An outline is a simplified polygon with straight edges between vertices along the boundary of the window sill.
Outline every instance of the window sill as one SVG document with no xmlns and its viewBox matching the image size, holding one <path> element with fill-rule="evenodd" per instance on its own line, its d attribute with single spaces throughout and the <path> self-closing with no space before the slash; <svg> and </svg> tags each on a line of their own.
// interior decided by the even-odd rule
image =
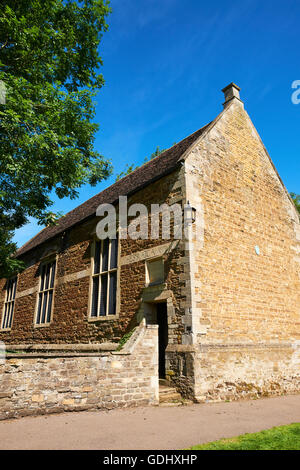
<svg viewBox="0 0 300 470">
<path fill-rule="evenodd" d="M 102 316 L 96 317 L 88 317 L 88 323 L 93 323 L 97 322 L 110 321 L 115 320 L 119 318 L 119 314 L 115 314 L 113 315 Z"/>
<path fill-rule="evenodd" d="M 11 328 L 4 328 L 0 329 L 0 335 L 2 333 L 6 333 L 11 331 L 13 329 Z"/>
<path fill-rule="evenodd" d="M 51 321 L 50 323 L 40 324 L 34 324 L 34 328 L 43 328 L 51 326 Z"/>
</svg>

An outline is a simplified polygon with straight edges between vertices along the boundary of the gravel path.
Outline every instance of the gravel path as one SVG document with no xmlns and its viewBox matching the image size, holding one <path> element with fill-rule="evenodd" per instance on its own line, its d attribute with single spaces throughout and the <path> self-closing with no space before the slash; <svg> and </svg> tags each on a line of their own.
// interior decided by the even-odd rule
<svg viewBox="0 0 300 470">
<path fill-rule="evenodd" d="M 110 411 L 80 412 L 34 417 L 30 417 L 0 422 L 0 449 L 100 449 L 111 450 L 115 449 L 128 450 L 147 449 L 158 450 L 162 449 L 173 450 L 186 448 L 192 445 L 215 440 L 224 437 L 231 437 L 248 432 L 255 432 L 275 426 L 296 422 L 300 422 L 300 395 L 287 396 L 247 401 L 224 403 L 203 404 L 175 407 L 156 407 L 121 409 Z"/>
</svg>

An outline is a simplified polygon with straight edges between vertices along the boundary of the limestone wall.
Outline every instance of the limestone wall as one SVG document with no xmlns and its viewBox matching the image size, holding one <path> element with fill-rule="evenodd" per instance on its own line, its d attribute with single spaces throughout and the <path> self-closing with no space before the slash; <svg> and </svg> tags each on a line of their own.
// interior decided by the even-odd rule
<svg viewBox="0 0 300 470">
<path fill-rule="evenodd" d="M 50 352 L 23 353 L 15 354 L 8 353 L 5 362 L 0 364 L 0 419 L 14 418 L 24 416 L 70 411 L 105 409 L 138 405 L 158 404 L 158 342 L 157 325 L 146 326 L 142 323 L 121 351 L 85 352 L 66 350 L 60 353 Z"/>
<path fill-rule="evenodd" d="M 252 399 L 277 395 L 300 393 L 300 345 L 296 343 L 292 344 L 267 343 L 254 345 L 244 344 L 219 345 L 214 344 L 199 346 L 195 358 L 196 379 L 195 390 L 195 397 L 198 402 L 234 400 L 244 398 Z"/>
<path fill-rule="evenodd" d="M 191 151 L 186 161 L 186 196 L 197 209 L 197 221 L 200 227 L 196 239 L 190 244 L 191 300 L 193 324 L 194 364 L 194 392 L 196 397 L 202 400 L 213 399 L 232 399 L 249 396 L 258 396 L 300 391 L 300 232 L 299 217 L 248 115 L 240 102 L 233 102 L 219 117 L 213 128 L 207 132 Z"/>
</svg>

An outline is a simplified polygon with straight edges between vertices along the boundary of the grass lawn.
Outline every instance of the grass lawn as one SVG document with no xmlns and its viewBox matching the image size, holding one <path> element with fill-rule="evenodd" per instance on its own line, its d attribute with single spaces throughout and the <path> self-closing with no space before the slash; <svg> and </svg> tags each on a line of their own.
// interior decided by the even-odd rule
<svg viewBox="0 0 300 470">
<path fill-rule="evenodd" d="M 276 427 L 256 433 L 243 435 L 235 437 L 216 441 L 201 445 L 197 445 L 190 448 L 193 450 L 300 450 L 300 423 L 294 423 L 294 424 Z"/>
</svg>

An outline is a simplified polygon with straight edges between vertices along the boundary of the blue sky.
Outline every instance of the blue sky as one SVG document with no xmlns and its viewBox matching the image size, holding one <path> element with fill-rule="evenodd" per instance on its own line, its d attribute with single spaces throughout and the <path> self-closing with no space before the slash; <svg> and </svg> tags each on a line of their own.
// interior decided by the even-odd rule
<svg viewBox="0 0 300 470">
<path fill-rule="evenodd" d="M 222 110 L 223 96 L 220 90 L 232 81 L 241 86 L 241 97 L 288 190 L 300 193 L 299 175 L 300 171 L 300 141 L 299 136 L 300 106 L 292 103 L 292 82 L 300 79 L 299 61 L 300 47 L 299 23 L 300 13 L 300 0 L 217 0 L 213 2 L 198 0 L 111 0 L 113 12 L 108 19 L 109 31 L 104 34 L 100 50 L 104 63 L 102 70 L 106 83 L 97 96 L 97 110 L 96 121 L 101 125 L 94 146 L 103 155 L 112 160 L 116 173 L 122 171 L 127 163 L 140 163 L 155 150 L 156 146 L 167 148 L 212 120 Z M 53 210 L 66 213 L 115 181 L 115 176 L 93 188 L 83 187 L 77 200 L 55 200 Z M 15 239 L 19 246 L 24 243 L 42 228 L 32 221 L 16 232 Z"/>
</svg>

